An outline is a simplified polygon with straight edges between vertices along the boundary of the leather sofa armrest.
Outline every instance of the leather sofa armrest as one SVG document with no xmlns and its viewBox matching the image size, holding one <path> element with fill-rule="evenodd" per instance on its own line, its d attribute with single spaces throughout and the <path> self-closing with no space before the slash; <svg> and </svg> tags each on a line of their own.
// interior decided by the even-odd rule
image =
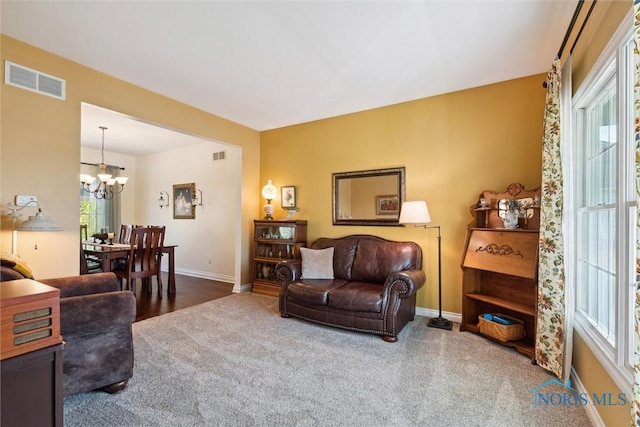
<svg viewBox="0 0 640 427">
<path fill-rule="evenodd" d="M 275 267 L 276 275 L 279 281 L 287 282 L 292 282 L 299 279 L 301 275 L 301 260 L 297 259 L 292 260 L 287 260 L 279 262 Z"/>
<path fill-rule="evenodd" d="M 61 334 L 78 334 L 82 335 L 111 330 L 129 326 L 136 320 L 136 302 L 134 294 L 130 291 L 113 292 L 71 297 L 60 299 Z"/>
<path fill-rule="evenodd" d="M 63 298 L 109 292 L 121 291 L 121 285 L 114 273 L 98 273 L 92 274 L 40 280 L 37 281 L 60 289 L 60 297 Z"/>
<path fill-rule="evenodd" d="M 387 278 L 384 285 L 384 294 L 387 294 L 395 283 L 399 281 L 403 283 L 406 289 L 400 290 L 394 286 L 393 291 L 397 292 L 399 297 L 403 299 L 411 297 L 424 285 L 426 278 L 424 271 L 415 269 L 413 270 L 407 270 L 391 274 Z"/>
</svg>

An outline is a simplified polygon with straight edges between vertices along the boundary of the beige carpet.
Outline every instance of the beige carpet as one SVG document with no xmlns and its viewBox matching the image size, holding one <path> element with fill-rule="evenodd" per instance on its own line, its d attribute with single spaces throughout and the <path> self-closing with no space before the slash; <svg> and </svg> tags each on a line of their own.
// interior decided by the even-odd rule
<svg viewBox="0 0 640 427">
<path fill-rule="evenodd" d="M 134 376 L 125 391 L 115 396 L 95 391 L 65 398 L 64 426 L 571 426 L 590 425 L 583 407 L 533 406 L 533 388 L 554 377 L 531 363 L 527 357 L 470 333 L 427 328 L 427 318 L 418 317 L 401 332 L 398 343 L 386 343 L 380 337 L 321 326 L 292 318 L 284 319 L 278 315 L 277 299 L 244 292 L 133 324 L 135 352 Z"/>
</svg>

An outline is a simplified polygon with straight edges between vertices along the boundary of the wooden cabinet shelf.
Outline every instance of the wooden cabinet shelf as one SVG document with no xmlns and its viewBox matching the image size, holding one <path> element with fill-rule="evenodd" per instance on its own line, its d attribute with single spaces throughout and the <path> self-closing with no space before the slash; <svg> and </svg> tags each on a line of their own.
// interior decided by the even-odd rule
<svg viewBox="0 0 640 427">
<path fill-rule="evenodd" d="M 305 247 L 307 243 L 307 221 L 301 220 L 254 220 L 253 272 L 252 287 L 253 292 L 275 296 L 279 295 L 280 285 L 275 276 L 275 266 L 284 259 L 300 259 L 300 247 Z"/>
<path fill-rule="evenodd" d="M 487 303 L 499 307 L 519 313 L 530 316 L 535 316 L 535 311 L 531 305 L 514 303 L 503 299 L 480 294 L 468 293 L 465 297 Z"/>
<path fill-rule="evenodd" d="M 528 201 L 539 200 L 540 189 L 527 191 L 519 184 L 511 184 L 505 192 L 484 191 L 479 197 L 484 200 L 486 206 L 482 207 L 480 200 L 469 209 L 474 220 L 468 226 L 461 266 L 463 270 L 462 319 L 460 330 L 480 333 L 478 326 L 479 317 L 486 313 L 500 313 L 523 321 L 525 337 L 511 341 L 501 341 L 491 336 L 483 335 L 503 345 L 513 348 L 529 357 L 535 363 L 535 354 L 534 350 L 537 314 L 537 273 L 538 267 L 539 209 L 535 206 L 528 206 L 526 213 L 527 218 L 520 218 L 518 228 L 512 229 L 504 228 L 498 207 L 501 199 L 524 199 Z"/>
</svg>

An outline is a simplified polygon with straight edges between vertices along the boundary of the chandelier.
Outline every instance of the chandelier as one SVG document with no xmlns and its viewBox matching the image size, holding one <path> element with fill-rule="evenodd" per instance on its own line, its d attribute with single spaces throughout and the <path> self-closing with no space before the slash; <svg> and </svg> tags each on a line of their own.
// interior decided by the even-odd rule
<svg viewBox="0 0 640 427">
<path fill-rule="evenodd" d="M 81 183 L 83 190 L 93 193 L 97 199 L 112 199 L 114 194 L 117 194 L 122 192 L 127 181 L 128 181 L 128 177 L 123 177 L 119 176 L 115 177 L 107 173 L 107 167 L 104 161 L 104 133 L 107 127 L 103 126 L 98 126 L 102 131 L 102 162 L 98 165 L 99 169 L 99 172 L 96 177 L 86 174 L 81 174 L 80 177 Z"/>
</svg>

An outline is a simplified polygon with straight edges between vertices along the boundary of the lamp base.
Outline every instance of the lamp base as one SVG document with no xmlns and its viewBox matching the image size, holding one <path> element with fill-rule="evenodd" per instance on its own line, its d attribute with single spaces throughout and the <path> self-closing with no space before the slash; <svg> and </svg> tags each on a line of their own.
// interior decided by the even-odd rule
<svg viewBox="0 0 640 427">
<path fill-rule="evenodd" d="M 269 203 L 271 202 L 269 200 L 268 203 L 263 206 L 263 210 L 265 213 L 266 214 L 264 218 L 266 220 L 273 220 L 273 216 L 272 215 L 275 211 L 275 207 Z"/>
<path fill-rule="evenodd" d="M 437 317 L 439 318 L 431 318 L 428 322 L 428 327 L 432 327 L 442 329 L 448 330 L 452 330 L 453 323 L 449 320 L 446 319 L 442 317 Z"/>
</svg>

